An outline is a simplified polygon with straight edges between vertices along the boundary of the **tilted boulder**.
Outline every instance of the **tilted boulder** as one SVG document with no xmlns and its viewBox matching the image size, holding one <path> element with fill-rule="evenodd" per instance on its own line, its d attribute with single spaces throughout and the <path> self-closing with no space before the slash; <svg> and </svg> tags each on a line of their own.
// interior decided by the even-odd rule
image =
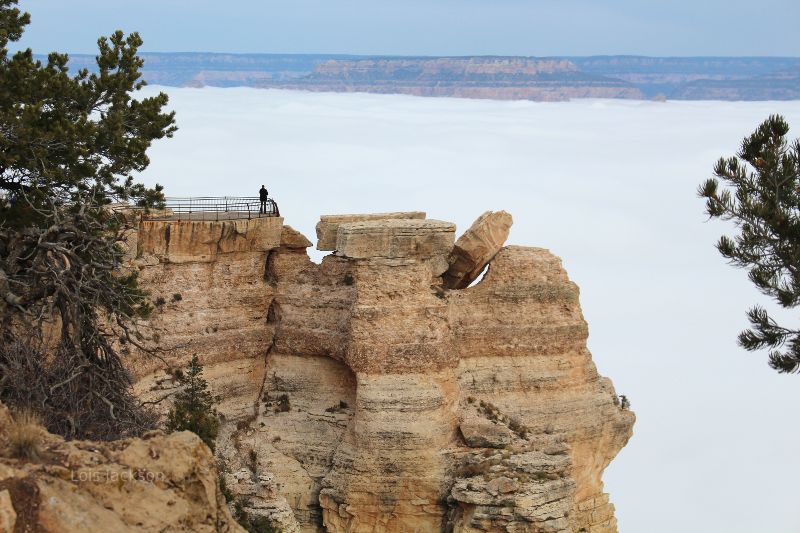
<svg viewBox="0 0 800 533">
<path fill-rule="evenodd" d="M 444 276 L 444 283 L 447 288 L 454 289 L 461 289 L 467 287 L 479 276 L 486 266 L 500 250 L 508 237 L 513 220 L 511 215 L 504 211 L 495 212 L 487 211 L 480 216 L 462 236 L 458 238 L 448 260 L 450 266 Z"/>
</svg>

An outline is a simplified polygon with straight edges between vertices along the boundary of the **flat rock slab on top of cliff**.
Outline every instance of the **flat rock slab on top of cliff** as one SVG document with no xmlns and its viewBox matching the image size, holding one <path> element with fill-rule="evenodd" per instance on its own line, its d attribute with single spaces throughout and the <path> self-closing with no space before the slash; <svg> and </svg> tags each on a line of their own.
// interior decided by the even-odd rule
<svg viewBox="0 0 800 533">
<path fill-rule="evenodd" d="M 139 225 L 137 257 L 153 255 L 164 262 L 175 263 L 208 263 L 216 261 L 218 255 L 237 252 L 256 253 L 265 252 L 276 248 L 280 245 L 283 223 L 283 217 L 263 217 L 259 218 L 218 221 L 195 221 L 183 220 L 179 221 L 145 220 Z"/>
<path fill-rule="evenodd" d="M 344 223 L 339 225 L 336 248 L 339 255 L 355 259 L 380 257 L 387 258 L 409 258 L 426 259 L 449 254 L 454 244 L 455 224 L 448 222 L 433 220 L 397 219 L 393 220 L 378 220 Z"/>
<path fill-rule="evenodd" d="M 345 223 L 363 221 L 397 219 L 426 219 L 426 212 L 411 211 L 409 212 L 375 213 L 365 214 L 322 215 L 316 227 L 317 239 L 317 249 L 323 251 L 332 251 L 336 250 L 338 228 L 340 224 Z"/>
<path fill-rule="evenodd" d="M 450 266 L 444 276 L 445 286 L 452 289 L 461 289 L 470 285 L 480 274 L 486 266 L 502 248 L 508 236 L 513 220 L 511 215 L 504 211 L 493 212 L 488 210 L 482 214 L 456 242 L 448 260 Z"/>
</svg>

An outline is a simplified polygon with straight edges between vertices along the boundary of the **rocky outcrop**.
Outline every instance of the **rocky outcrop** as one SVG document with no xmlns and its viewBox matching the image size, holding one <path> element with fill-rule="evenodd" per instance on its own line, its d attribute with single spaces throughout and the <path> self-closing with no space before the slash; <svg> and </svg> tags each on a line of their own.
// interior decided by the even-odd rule
<svg viewBox="0 0 800 533">
<path fill-rule="evenodd" d="M 204 364 L 262 357 L 271 341 L 271 334 L 267 325 L 267 311 L 273 296 L 272 287 L 264 282 L 265 262 L 268 252 L 282 247 L 302 247 L 304 237 L 290 228 L 284 229 L 282 217 L 266 217 L 247 220 L 206 221 L 144 220 L 131 240 L 136 243 L 132 267 L 138 270 L 140 283 L 150 292 L 155 308 L 149 323 L 157 343 L 164 351 L 162 356 L 169 364 L 182 365 L 196 353 Z M 134 352 L 128 365 L 137 376 L 143 376 L 162 366 L 159 359 L 139 355 Z"/>
<path fill-rule="evenodd" d="M 502 247 L 508 237 L 513 220 L 510 214 L 504 211 L 496 212 L 487 211 L 480 216 L 465 233 L 460 236 L 452 250 L 448 259 L 449 267 L 444 276 L 444 283 L 447 288 L 454 289 L 461 289 L 467 287 L 478 278 L 481 273 Z"/>
<path fill-rule="evenodd" d="M 139 225 L 137 255 L 155 257 L 165 263 L 188 263 L 215 262 L 219 254 L 228 254 L 236 252 L 253 253 L 264 253 L 279 246 L 283 218 L 278 217 L 215 221 L 172 220 L 168 221 L 144 220 Z"/>
<path fill-rule="evenodd" d="M 612 506 L 603 491 L 602 472 L 630 437 L 634 415 L 620 406 L 611 382 L 597 373 L 585 344 L 589 331 L 580 311 L 578 287 L 569 280 L 557 258 L 544 249 L 502 245 L 512 221 L 507 213 L 486 213 L 456 242 L 454 224 L 426 219 L 422 213 L 323 217 L 318 228 L 318 248 L 336 251 L 315 265 L 306 254 L 307 240 L 287 226 L 271 237 L 274 248 L 251 257 L 242 249 L 217 254 L 215 262 L 175 264 L 144 254 L 137 259 L 144 277 L 166 294 L 176 280 L 203 282 L 202 293 L 190 293 L 189 303 L 169 304 L 158 317 L 167 344 L 177 346 L 186 341 L 183 328 L 214 316 L 199 309 L 210 293 L 223 300 L 227 330 L 210 331 L 189 349 L 177 348 L 176 362 L 196 352 L 206 364 L 206 377 L 223 400 L 219 409 L 225 420 L 216 453 L 228 464 L 227 485 L 247 500 L 248 511 L 272 519 L 287 531 L 408 532 L 450 531 L 611 533 L 617 530 Z M 141 396 L 154 400 L 169 394 L 174 386 L 163 370 L 142 376 L 136 388 Z M 205 283 L 218 274 L 236 270 L 241 287 L 231 278 Z M 467 289 L 468 284 L 489 263 L 484 279 Z"/>
<path fill-rule="evenodd" d="M 544 249 L 511 246 L 502 250 L 491 263 L 483 280 L 472 288 L 452 293 L 451 316 L 455 349 L 459 355 L 459 383 L 463 394 L 485 404 L 477 410 L 505 425 L 519 436 L 534 436 L 534 450 L 545 452 L 553 446 L 567 444 L 569 464 L 565 475 L 575 488 L 557 500 L 547 499 L 548 506 L 558 502 L 570 527 L 554 531 L 616 531 L 613 509 L 602 492 L 601 473 L 630 437 L 633 415 L 619 406 L 611 382 L 599 376 L 586 348 L 587 328 L 579 307 L 577 286 L 569 280 L 558 259 Z M 485 504 L 465 501 L 463 515 L 486 514 Z M 542 472 L 534 463 L 520 468 L 540 477 L 539 481 L 556 481 L 535 473 Z M 522 457 L 534 458 L 543 456 L 529 453 L 529 446 L 523 445 Z M 489 505 L 489 515 L 503 510 L 495 501 Z"/>
<path fill-rule="evenodd" d="M 155 431 L 140 439 L 130 439 L 112 442 L 66 441 L 41 430 L 40 460 L 25 461 L 9 457 L 6 439 L 12 421 L 5 407 L 0 405 L 0 531 L 7 532 L 87 533 L 130 532 L 245 532 L 233 519 L 217 486 L 217 472 L 212 454 L 195 434 L 184 432 L 167 435 Z"/>
<path fill-rule="evenodd" d="M 280 246 L 284 248 L 304 250 L 312 245 L 311 241 L 307 239 L 304 235 L 290 226 L 286 225 L 282 229 L 280 237 Z"/>
</svg>

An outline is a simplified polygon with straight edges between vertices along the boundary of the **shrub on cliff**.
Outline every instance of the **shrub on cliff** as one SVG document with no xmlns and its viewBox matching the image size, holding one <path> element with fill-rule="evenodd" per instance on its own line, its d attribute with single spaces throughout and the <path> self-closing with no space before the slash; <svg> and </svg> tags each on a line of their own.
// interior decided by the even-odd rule
<svg viewBox="0 0 800 533">
<path fill-rule="evenodd" d="M 120 383 L 114 379 L 102 379 L 94 372 L 87 372 L 82 368 L 83 360 L 62 349 L 48 354 L 42 352 L 30 342 L 22 340 L 0 344 L 0 401 L 18 409 L 35 411 L 48 431 L 65 437 L 98 440 L 109 440 L 140 433 L 142 429 L 154 427 L 158 418 L 153 411 L 142 407 L 139 401 L 128 387 L 120 388 Z M 114 412 L 110 411 L 106 398 L 113 398 Z"/>
<path fill-rule="evenodd" d="M 213 451 L 215 447 L 215 440 L 218 434 L 219 426 L 219 419 L 214 408 L 217 400 L 208 389 L 207 381 L 202 377 L 203 368 L 196 354 L 191 361 L 181 376 L 177 378 L 183 389 L 176 394 L 172 409 L 168 412 L 166 427 L 168 431 L 179 431 L 186 430 L 191 431 L 198 435 L 209 448 Z"/>
<path fill-rule="evenodd" d="M 722 236 L 716 246 L 720 253 L 734 265 L 748 269 L 749 278 L 761 292 L 775 300 L 782 307 L 792 309 L 800 305 L 800 139 L 790 143 L 787 137 L 789 126 L 780 115 L 770 117 L 745 139 L 736 157 L 719 160 L 714 170 L 716 177 L 709 179 L 699 187 L 698 195 L 706 199 L 706 212 L 712 218 L 732 221 L 740 232 L 734 237 Z M 749 351 L 770 348 L 769 365 L 780 372 L 797 372 L 800 368 L 800 328 L 782 327 L 761 307 L 756 305 L 747 312 L 751 328 L 740 333 L 738 339 L 740 345 Z M 720 188 L 720 179 L 726 187 Z"/>
<path fill-rule="evenodd" d="M 31 17 L 16 8 L 17 0 L 0 0 L 0 345 L 7 346 L 24 338 L 26 345 L 21 356 L 39 358 L 38 364 L 62 363 L 68 371 L 61 382 L 49 384 L 41 403 L 26 405 L 13 404 L 21 399 L 13 393 L 10 404 L 46 411 L 58 405 L 55 399 L 67 387 L 83 401 L 82 410 L 95 410 L 89 416 L 109 423 L 108 437 L 118 437 L 146 429 L 129 398 L 130 379 L 121 363 L 116 342 L 149 348 L 135 323 L 151 311 L 145 295 L 137 285 L 136 272 L 123 270 L 126 219 L 111 207 L 111 203 L 134 201 L 143 207 L 158 205 L 163 199 L 160 187 L 150 188 L 134 183 L 131 174 L 148 167 L 147 151 L 153 140 L 173 135 L 174 114 L 161 112 L 168 100 L 165 94 L 137 100 L 131 95 L 145 84 L 140 80 L 143 61 L 136 54 L 142 41 L 136 33 L 125 37 L 121 31 L 98 41 L 97 73 L 82 70 L 69 74 L 67 54 L 51 53 L 45 63 L 34 59 L 30 48 L 10 55 L 7 45 L 20 39 Z M 9 385 L 23 390 L 22 376 L 8 373 L 12 361 L 0 358 L 0 398 Z M 74 421 L 69 436 L 87 436 L 84 428 Z M 51 342 L 44 342 L 44 330 L 49 330 Z M 45 411 L 43 418 L 53 418 Z"/>
</svg>

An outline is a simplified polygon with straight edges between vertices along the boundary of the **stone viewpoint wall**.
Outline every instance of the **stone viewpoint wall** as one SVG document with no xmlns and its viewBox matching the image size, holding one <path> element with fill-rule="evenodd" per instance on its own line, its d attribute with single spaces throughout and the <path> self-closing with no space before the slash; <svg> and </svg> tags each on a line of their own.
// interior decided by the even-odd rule
<svg viewBox="0 0 800 533">
<path fill-rule="evenodd" d="M 219 410 L 224 419 L 216 455 L 227 464 L 227 484 L 253 514 L 269 516 L 286 532 L 617 532 L 613 506 L 603 492 L 602 472 L 631 436 L 634 414 L 621 408 L 610 380 L 599 376 L 586 347 L 588 329 L 580 311 L 578 287 L 569 280 L 558 259 L 545 249 L 504 245 L 512 220 L 506 212 L 485 213 L 455 242 L 455 225 L 425 218 L 424 212 L 323 216 L 317 228 L 318 248 L 334 252 L 317 265 L 305 253 L 310 242 L 278 218 L 219 222 L 142 222 L 134 260 L 145 286 L 164 300 L 152 319 L 170 366 L 181 366 L 196 352 L 206 369 L 206 377 L 222 400 Z M 138 377 L 137 393 L 166 409 L 175 384 L 160 362 L 135 355 L 131 366 Z"/>
</svg>

